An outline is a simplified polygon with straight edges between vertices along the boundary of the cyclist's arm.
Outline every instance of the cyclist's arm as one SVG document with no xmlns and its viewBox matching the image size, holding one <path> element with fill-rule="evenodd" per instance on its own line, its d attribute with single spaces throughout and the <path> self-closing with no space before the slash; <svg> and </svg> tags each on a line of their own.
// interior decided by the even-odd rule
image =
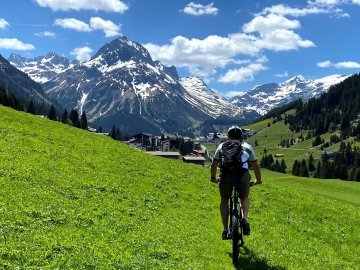
<svg viewBox="0 0 360 270">
<path fill-rule="evenodd" d="M 256 180 L 254 184 L 257 185 L 262 183 L 261 177 L 261 173 L 259 165 L 257 161 L 257 160 L 253 161 L 250 161 L 251 167 L 253 168 L 255 175 Z"/>
<path fill-rule="evenodd" d="M 218 160 L 214 158 L 211 165 L 211 181 L 217 183 L 218 181 L 216 177 L 218 162 L 219 162 Z"/>
</svg>

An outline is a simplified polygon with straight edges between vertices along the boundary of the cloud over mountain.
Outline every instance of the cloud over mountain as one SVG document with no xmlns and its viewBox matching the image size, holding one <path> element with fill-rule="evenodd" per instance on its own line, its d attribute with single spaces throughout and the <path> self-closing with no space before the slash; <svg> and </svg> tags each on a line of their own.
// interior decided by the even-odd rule
<svg viewBox="0 0 360 270">
<path fill-rule="evenodd" d="M 96 30 L 100 30 L 104 32 L 106 37 L 111 37 L 116 36 L 120 34 L 120 26 L 116 24 L 109 20 L 105 20 L 99 17 L 91 17 L 90 20 L 90 24 L 88 24 L 82 21 L 78 20 L 74 18 L 56 19 L 54 23 L 54 24 L 63 28 L 68 29 L 74 30 L 80 32 L 90 32 Z"/>
</svg>

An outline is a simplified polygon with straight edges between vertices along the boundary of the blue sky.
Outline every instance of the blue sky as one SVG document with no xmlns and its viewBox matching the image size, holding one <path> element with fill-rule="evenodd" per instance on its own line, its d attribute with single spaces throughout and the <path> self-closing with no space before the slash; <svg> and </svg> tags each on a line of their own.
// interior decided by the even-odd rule
<svg viewBox="0 0 360 270">
<path fill-rule="evenodd" d="M 166 65 L 175 65 L 181 77 L 193 75 L 203 78 L 210 87 L 229 97 L 235 93 L 249 90 L 257 85 L 272 82 L 281 82 L 297 75 L 302 75 L 310 80 L 333 74 L 352 74 L 360 72 L 360 0 L 327 0 L 293 1 L 215 0 L 211 1 L 155 0 L 2 0 L 0 12 L 0 53 L 6 58 L 13 52 L 29 58 L 47 54 L 50 50 L 69 58 L 85 61 L 94 54 L 104 44 L 122 35 L 142 44 L 147 48 L 154 59 L 159 60 Z"/>
</svg>

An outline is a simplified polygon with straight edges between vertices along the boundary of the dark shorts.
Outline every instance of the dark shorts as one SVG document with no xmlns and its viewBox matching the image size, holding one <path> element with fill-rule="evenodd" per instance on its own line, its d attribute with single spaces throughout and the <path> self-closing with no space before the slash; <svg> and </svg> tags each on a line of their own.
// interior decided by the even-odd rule
<svg viewBox="0 0 360 270">
<path fill-rule="evenodd" d="M 250 181 L 251 177 L 248 171 L 249 170 L 244 170 L 244 171 L 237 175 L 221 173 L 220 178 L 220 185 L 219 183 L 220 194 L 222 198 L 230 198 L 232 193 L 233 187 L 234 184 L 237 178 L 239 178 L 240 190 L 240 198 L 243 199 L 248 197 L 250 188 Z"/>
</svg>

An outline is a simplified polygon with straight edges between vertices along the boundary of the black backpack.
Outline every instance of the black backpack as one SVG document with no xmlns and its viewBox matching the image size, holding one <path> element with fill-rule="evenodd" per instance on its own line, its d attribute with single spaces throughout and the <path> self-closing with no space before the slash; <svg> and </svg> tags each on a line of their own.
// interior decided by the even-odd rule
<svg viewBox="0 0 360 270">
<path fill-rule="evenodd" d="M 220 167 L 224 172 L 232 173 L 236 173 L 241 171 L 244 163 L 242 161 L 242 157 L 243 151 L 242 146 L 240 141 L 234 140 L 230 140 L 232 141 L 227 141 L 223 143 L 222 147 L 222 151 Z"/>
</svg>

